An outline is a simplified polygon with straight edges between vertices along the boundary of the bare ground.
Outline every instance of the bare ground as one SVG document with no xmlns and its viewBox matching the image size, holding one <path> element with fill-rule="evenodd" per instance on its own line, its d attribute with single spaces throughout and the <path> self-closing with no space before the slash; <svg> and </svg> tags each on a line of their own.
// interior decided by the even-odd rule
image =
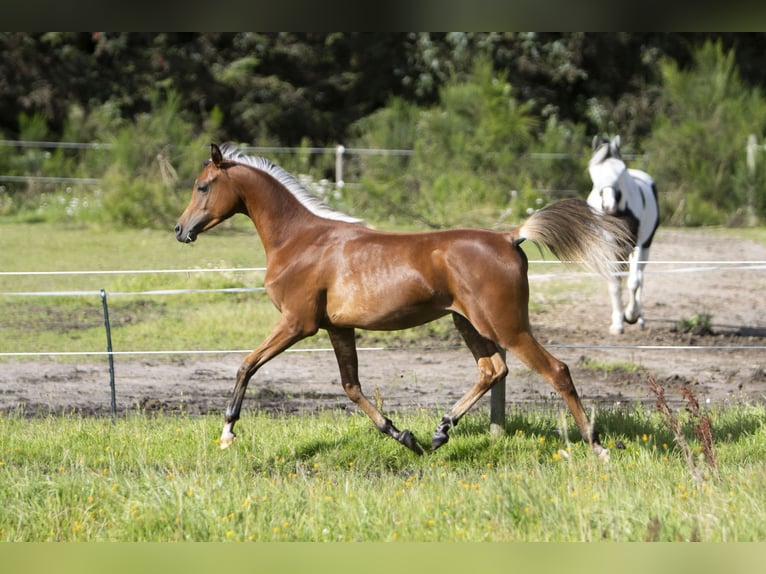
<svg viewBox="0 0 766 574">
<path fill-rule="evenodd" d="M 594 278 L 592 291 L 583 300 L 561 295 L 539 305 L 543 310 L 531 314 L 535 335 L 551 352 L 570 366 L 576 385 L 587 407 L 603 408 L 655 403 L 646 380 L 650 374 L 663 386 L 670 402 L 680 403 L 680 386 L 689 386 L 699 401 L 719 405 L 766 401 L 766 315 L 764 308 L 765 270 L 716 270 L 680 273 L 660 272 L 671 267 L 658 261 L 732 261 L 747 260 L 766 261 L 766 247 L 750 240 L 724 240 L 705 231 L 691 233 L 660 229 L 652 252 L 645 287 L 646 330 L 628 325 L 623 336 L 608 335 L 609 304 L 604 281 Z M 451 341 L 418 341 L 418 348 L 432 344 L 434 348 L 360 351 L 360 368 L 364 391 L 371 399 L 378 390 L 386 412 L 423 408 L 445 410 L 467 390 L 475 379 L 475 365 L 467 348 L 451 345 Z M 115 366 L 118 413 L 138 408 L 151 411 L 199 413 L 222 412 L 229 400 L 240 355 L 201 357 L 131 359 L 117 356 Z M 94 415 L 108 415 L 111 402 L 107 360 L 78 364 L 42 359 L 0 363 L 0 411 L 20 410 L 30 416 L 52 412 L 75 412 Z M 294 352 L 283 354 L 264 367 L 251 382 L 244 408 L 289 413 L 329 408 L 354 409 L 341 388 L 332 352 Z M 509 356 L 510 373 L 505 394 L 508 406 L 564 405 L 540 377 Z M 679 331 L 677 322 L 698 313 L 712 314 L 712 332 L 694 334 Z M 531 279 L 532 298 L 539 280 Z M 655 347 L 683 346 L 675 350 Z M 488 406 L 488 396 L 478 406 Z"/>
</svg>

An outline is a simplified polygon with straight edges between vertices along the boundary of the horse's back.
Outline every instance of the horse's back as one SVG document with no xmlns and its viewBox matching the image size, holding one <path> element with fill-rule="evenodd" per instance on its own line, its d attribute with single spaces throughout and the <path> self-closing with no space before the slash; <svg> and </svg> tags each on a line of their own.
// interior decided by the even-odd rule
<svg viewBox="0 0 766 574">
<path fill-rule="evenodd" d="M 315 258 L 323 263 L 324 272 L 319 286 L 326 294 L 326 319 L 336 326 L 349 326 L 366 329 L 385 330 L 407 328 L 428 322 L 454 310 L 471 317 L 474 305 L 507 305 L 507 300 L 527 294 L 526 257 L 515 243 L 513 234 L 481 229 L 460 229 L 413 233 L 391 233 L 359 228 L 335 244 L 331 256 Z"/>
<path fill-rule="evenodd" d="M 627 171 L 634 179 L 650 187 L 655 185 L 654 179 L 646 172 L 642 170 L 631 168 L 630 167 Z"/>
<path fill-rule="evenodd" d="M 650 247 L 655 233 L 659 223 L 659 205 L 656 185 L 652 177 L 647 173 L 641 170 L 635 169 L 628 169 L 629 175 L 634 179 L 641 194 L 642 198 L 641 214 L 639 218 L 638 243 L 646 248 Z"/>
</svg>

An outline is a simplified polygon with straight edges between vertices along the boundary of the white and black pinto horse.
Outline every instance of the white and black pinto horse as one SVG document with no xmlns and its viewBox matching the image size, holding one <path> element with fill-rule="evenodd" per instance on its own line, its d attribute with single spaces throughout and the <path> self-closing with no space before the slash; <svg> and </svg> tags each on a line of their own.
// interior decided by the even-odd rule
<svg viewBox="0 0 766 574">
<path fill-rule="evenodd" d="M 659 210 L 656 187 L 652 178 L 645 171 L 627 168 L 620 154 L 620 136 L 611 139 L 595 137 L 593 141 L 593 154 L 587 169 L 594 185 L 586 201 L 596 210 L 623 220 L 630 230 L 634 247 L 625 256 L 628 262 L 628 305 L 623 309 L 622 293 L 622 274 L 615 274 L 608 280 L 612 306 L 612 315 L 610 329 L 611 334 L 620 334 L 624 332 L 624 322 L 631 324 L 638 322 L 640 328 L 645 327 L 641 303 L 645 267 L 649 257 L 650 246 L 659 223 Z"/>
</svg>

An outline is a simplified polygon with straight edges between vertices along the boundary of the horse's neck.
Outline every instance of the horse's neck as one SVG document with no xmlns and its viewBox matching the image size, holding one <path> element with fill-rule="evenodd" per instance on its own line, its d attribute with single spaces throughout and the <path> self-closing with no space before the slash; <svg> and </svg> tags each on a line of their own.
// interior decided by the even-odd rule
<svg viewBox="0 0 766 574">
<path fill-rule="evenodd" d="M 626 168 L 620 174 L 618 180 L 620 188 L 623 194 L 624 200 L 628 205 L 640 198 L 640 191 L 636 181 Z"/>
<path fill-rule="evenodd" d="M 594 184 L 594 188 L 599 190 L 610 186 L 614 187 L 616 185 L 620 187 L 625 184 L 625 178 L 630 178 L 623 162 L 609 158 L 606 161 L 589 166 L 589 173 Z"/>
<path fill-rule="evenodd" d="M 273 178 L 267 174 L 254 170 L 249 170 L 248 179 L 240 187 L 243 191 L 247 214 L 253 222 L 267 252 L 276 249 L 298 233 L 298 229 L 304 229 L 313 221 L 319 219 L 304 206 L 300 202 L 293 194 Z"/>
</svg>

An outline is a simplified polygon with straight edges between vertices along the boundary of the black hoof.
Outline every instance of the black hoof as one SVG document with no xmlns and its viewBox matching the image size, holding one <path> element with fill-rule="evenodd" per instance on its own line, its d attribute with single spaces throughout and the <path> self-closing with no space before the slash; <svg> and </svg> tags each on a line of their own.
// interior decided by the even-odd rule
<svg viewBox="0 0 766 574">
<path fill-rule="evenodd" d="M 397 440 L 402 444 L 418 455 L 423 455 L 424 451 L 417 442 L 413 434 L 408 430 L 403 430 L 400 434 Z"/>
<path fill-rule="evenodd" d="M 626 316 L 623 317 L 625 323 L 632 325 L 636 323 L 637 323 L 640 318 L 640 316 L 635 318 L 636 319 L 631 320 Z"/>
<path fill-rule="evenodd" d="M 433 434 L 432 440 L 432 446 L 433 450 L 435 450 L 447 443 L 449 439 L 448 433 L 442 431 L 438 431 Z"/>
</svg>

